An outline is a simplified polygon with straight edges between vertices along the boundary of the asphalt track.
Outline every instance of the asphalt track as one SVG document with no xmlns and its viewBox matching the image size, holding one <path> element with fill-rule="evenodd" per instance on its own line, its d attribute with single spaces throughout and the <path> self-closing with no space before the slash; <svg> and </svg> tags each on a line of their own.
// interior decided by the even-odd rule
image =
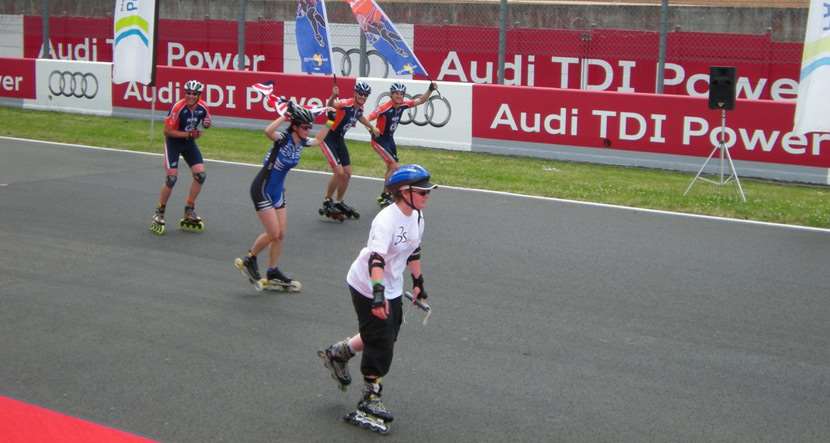
<svg viewBox="0 0 830 443">
<path fill-rule="evenodd" d="M 461 442 L 828 441 L 830 437 L 830 234 L 825 231 L 743 223 L 444 188 L 434 192 L 428 211 L 424 258 L 426 283 L 435 312 L 425 328 L 410 311 L 385 388 L 385 402 L 397 417 L 387 442 Z M 165 442 L 370 441 L 377 436 L 338 421 L 360 397 L 358 385 L 341 394 L 319 364 L 315 350 L 354 331 L 356 323 L 343 280 L 349 264 L 366 239 L 379 183 L 355 178 L 348 195 L 365 217 L 342 225 L 320 221 L 316 214 L 327 175 L 294 171 L 288 176 L 288 234 L 281 266 L 305 284 L 302 295 L 255 293 L 231 265 L 260 230 L 246 190 L 256 170 L 251 166 L 207 162 L 208 179 L 198 207 L 209 228 L 202 235 L 172 231 L 160 238 L 146 230 L 162 179 L 161 157 L 0 138 L 0 394 Z M 178 218 L 188 181 L 181 179 L 169 206 L 169 219 Z"/>
</svg>

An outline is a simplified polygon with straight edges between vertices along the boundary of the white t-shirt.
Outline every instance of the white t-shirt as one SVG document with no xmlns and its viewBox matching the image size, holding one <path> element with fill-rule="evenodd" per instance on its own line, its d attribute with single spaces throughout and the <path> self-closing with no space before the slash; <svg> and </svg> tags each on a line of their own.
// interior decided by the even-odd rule
<svg viewBox="0 0 830 443">
<path fill-rule="evenodd" d="M 369 258 L 372 252 L 376 252 L 384 258 L 385 264 L 382 283 L 385 287 L 385 297 L 390 300 L 401 296 L 403 291 L 403 274 L 406 267 L 406 260 L 421 243 L 424 230 L 424 220 L 421 214 L 420 224 L 418 211 L 413 210 L 410 216 L 405 215 L 396 204 L 391 204 L 379 212 L 372 222 L 368 241 L 366 245 L 352 264 L 347 276 L 347 283 L 368 298 L 372 299 L 372 286 L 369 271 Z"/>
</svg>

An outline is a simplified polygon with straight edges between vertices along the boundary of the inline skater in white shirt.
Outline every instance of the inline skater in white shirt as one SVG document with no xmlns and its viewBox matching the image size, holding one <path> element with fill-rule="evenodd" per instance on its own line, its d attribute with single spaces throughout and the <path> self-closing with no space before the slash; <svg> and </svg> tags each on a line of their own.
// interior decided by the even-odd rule
<svg viewBox="0 0 830 443">
<path fill-rule="evenodd" d="M 387 432 L 393 417 L 381 401 L 382 383 L 381 378 L 388 373 L 392 360 L 394 347 L 402 320 L 402 294 L 404 290 L 404 271 L 407 267 L 413 279 L 414 301 L 427 299 L 421 267 L 421 242 L 424 231 L 424 219 L 422 211 L 427 205 L 431 190 L 438 187 L 431 183 L 429 172 L 418 164 L 401 165 L 385 182 L 385 189 L 394 197 L 394 203 L 381 210 L 373 220 L 368 241 L 352 264 L 347 276 L 347 281 L 358 320 L 360 333 L 317 352 L 343 391 L 352 382 L 347 368 L 349 359 L 362 350 L 361 370 L 364 380 L 363 396 L 355 410 L 344 418 L 351 423 L 382 433 Z"/>
</svg>

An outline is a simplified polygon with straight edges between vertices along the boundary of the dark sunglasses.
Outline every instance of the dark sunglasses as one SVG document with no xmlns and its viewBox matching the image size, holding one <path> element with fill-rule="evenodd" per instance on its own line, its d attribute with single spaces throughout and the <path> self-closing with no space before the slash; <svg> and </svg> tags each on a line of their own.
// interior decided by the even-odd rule
<svg viewBox="0 0 830 443">
<path fill-rule="evenodd" d="M 200 93 L 198 92 L 191 91 L 187 91 L 186 90 L 185 95 L 190 96 L 199 96 Z"/>
<path fill-rule="evenodd" d="M 309 130 L 312 129 L 312 125 L 304 124 L 303 124 L 298 127 L 305 130 Z"/>
<path fill-rule="evenodd" d="M 415 193 L 416 193 L 421 196 L 425 196 L 430 194 L 431 190 L 420 190 L 415 189 L 411 190 Z"/>
</svg>

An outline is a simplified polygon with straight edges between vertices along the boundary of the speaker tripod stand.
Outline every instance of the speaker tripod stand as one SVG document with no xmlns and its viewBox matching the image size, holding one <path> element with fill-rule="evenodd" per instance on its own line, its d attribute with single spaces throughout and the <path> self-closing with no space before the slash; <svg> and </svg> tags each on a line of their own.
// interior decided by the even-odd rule
<svg viewBox="0 0 830 443">
<path fill-rule="evenodd" d="M 747 202 L 729 151 L 725 144 L 726 113 L 726 109 L 721 109 L 721 128 L 718 145 L 713 149 L 702 166 L 688 186 L 683 195 L 687 195 L 696 181 L 699 180 L 711 183 L 719 186 L 728 184 L 733 178 L 736 184 L 738 192 L 743 202 Z M 718 150 L 720 155 L 720 171 L 718 180 L 712 180 L 701 176 L 706 167 L 715 154 Z M 730 169 L 730 173 L 727 177 L 725 170 L 727 160 Z"/>
</svg>

